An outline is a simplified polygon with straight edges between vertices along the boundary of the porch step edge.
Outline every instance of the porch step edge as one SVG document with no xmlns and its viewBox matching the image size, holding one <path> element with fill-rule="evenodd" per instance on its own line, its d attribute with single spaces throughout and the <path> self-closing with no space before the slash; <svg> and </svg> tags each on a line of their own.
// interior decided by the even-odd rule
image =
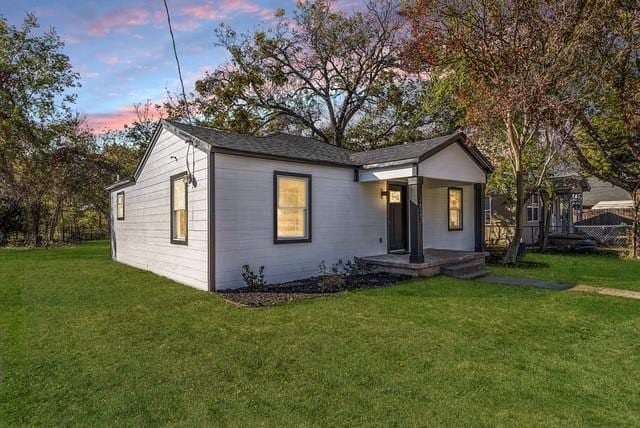
<svg viewBox="0 0 640 428">
<path fill-rule="evenodd" d="M 467 272 L 463 273 L 447 273 L 443 272 L 444 275 L 455 278 L 459 279 L 470 280 L 476 279 L 484 277 L 488 275 L 488 272 L 480 270 L 476 270 L 476 271 Z"/>
<path fill-rule="evenodd" d="M 480 278 L 484 277 L 488 275 L 488 272 L 484 271 L 477 271 L 475 272 L 471 272 L 458 277 L 460 279 L 464 279 L 471 280 Z"/>
<path fill-rule="evenodd" d="M 475 260 L 464 263 L 447 265 L 448 266 L 442 266 L 441 269 L 442 273 L 447 274 L 462 274 L 475 271 L 481 270 L 485 265 L 484 260 Z"/>
</svg>

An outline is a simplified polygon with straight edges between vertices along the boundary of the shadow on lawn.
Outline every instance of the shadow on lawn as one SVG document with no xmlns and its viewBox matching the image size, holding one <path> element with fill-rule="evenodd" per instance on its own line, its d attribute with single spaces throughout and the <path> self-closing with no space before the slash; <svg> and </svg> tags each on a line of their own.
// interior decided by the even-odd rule
<svg viewBox="0 0 640 428">
<path fill-rule="evenodd" d="M 514 263 L 510 264 L 506 264 L 502 263 L 502 255 L 495 254 L 491 254 L 487 260 L 487 264 L 492 266 L 512 268 L 531 269 L 541 269 L 550 268 L 550 264 L 545 262 L 537 262 L 525 260 L 520 259 Z"/>
</svg>

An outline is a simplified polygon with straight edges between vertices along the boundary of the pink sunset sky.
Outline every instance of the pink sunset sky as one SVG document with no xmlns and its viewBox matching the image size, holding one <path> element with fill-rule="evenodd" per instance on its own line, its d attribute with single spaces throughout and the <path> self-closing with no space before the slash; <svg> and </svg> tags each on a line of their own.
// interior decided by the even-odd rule
<svg viewBox="0 0 640 428">
<path fill-rule="evenodd" d="M 18 0 L 0 5 L 0 14 L 6 17 L 10 25 L 20 26 L 27 11 L 36 14 L 43 30 L 53 27 L 65 42 L 64 52 L 70 57 L 75 70 L 80 74 L 82 87 L 77 89 L 78 100 L 76 106 L 79 112 L 86 115 L 89 126 L 98 131 L 120 128 L 134 119 L 133 103 L 147 101 L 160 102 L 165 98 L 167 90 L 174 92 L 178 90 L 179 84 L 162 0 L 85 0 Z M 212 70 L 227 60 L 226 51 L 215 46 L 214 29 L 223 22 L 239 31 L 246 31 L 270 25 L 277 9 L 282 8 L 289 14 L 295 7 L 295 0 L 230 0 L 220 1 L 168 0 L 187 92 L 192 91 L 195 81 L 208 70 Z M 358 1 L 344 0 L 339 3 L 343 9 L 357 7 Z"/>
</svg>

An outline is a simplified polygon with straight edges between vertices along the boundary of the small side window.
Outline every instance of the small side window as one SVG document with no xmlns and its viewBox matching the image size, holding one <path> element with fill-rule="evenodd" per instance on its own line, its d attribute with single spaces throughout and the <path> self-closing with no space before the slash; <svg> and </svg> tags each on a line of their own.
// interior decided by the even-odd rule
<svg viewBox="0 0 640 428">
<path fill-rule="evenodd" d="M 125 194 L 124 192 L 120 192 L 118 193 L 117 194 L 117 220 L 124 220 L 125 218 Z"/>
<path fill-rule="evenodd" d="M 463 230 L 463 193 L 461 188 L 448 188 L 448 229 L 452 231 Z"/>
<path fill-rule="evenodd" d="M 492 221 L 492 200 L 491 196 L 487 196 L 486 198 L 485 196 L 484 215 L 484 221 L 486 225 L 490 225 Z"/>
<path fill-rule="evenodd" d="M 172 177 L 170 181 L 171 213 L 171 243 L 176 244 L 186 245 L 188 241 L 188 195 L 187 191 L 188 187 L 187 183 L 185 179 L 187 173 L 183 173 Z"/>
<path fill-rule="evenodd" d="M 529 205 L 526 207 L 527 215 L 527 222 L 539 222 L 540 218 L 540 198 L 538 193 L 533 193 L 531 197 Z"/>
</svg>

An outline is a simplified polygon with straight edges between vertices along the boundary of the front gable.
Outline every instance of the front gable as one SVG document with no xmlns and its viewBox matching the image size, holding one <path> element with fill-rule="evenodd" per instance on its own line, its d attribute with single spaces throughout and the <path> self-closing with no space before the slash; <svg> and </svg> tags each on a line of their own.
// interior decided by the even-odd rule
<svg viewBox="0 0 640 428">
<path fill-rule="evenodd" d="M 418 175 L 435 179 L 450 180 L 466 182 L 481 183 L 486 182 L 486 173 L 470 155 L 468 151 L 464 149 L 459 141 L 458 143 L 451 144 L 419 163 L 418 168 Z"/>
</svg>

